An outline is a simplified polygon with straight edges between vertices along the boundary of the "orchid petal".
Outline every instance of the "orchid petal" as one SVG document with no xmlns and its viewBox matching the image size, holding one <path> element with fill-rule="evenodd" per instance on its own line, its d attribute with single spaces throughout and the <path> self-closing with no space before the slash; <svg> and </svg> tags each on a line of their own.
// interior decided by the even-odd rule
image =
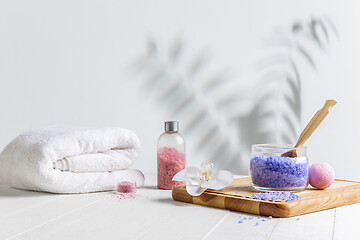
<svg viewBox="0 0 360 240">
<path fill-rule="evenodd" d="M 198 185 L 186 185 L 186 189 L 188 193 L 192 196 L 199 196 L 207 189 L 205 188 L 204 188 Z"/>
<path fill-rule="evenodd" d="M 233 176 L 230 172 L 222 170 L 216 173 L 214 173 L 214 179 L 204 182 L 201 185 L 202 188 L 208 188 L 210 189 L 219 190 L 229 185 L 233 180 Z"/>
<path fill-rule="evenodd" d="M 204 173 L 208 172 L 212 172 L 213 167 L 214 167 L 213 163 L 209 163 L 203 162 L 205 163 L 201 163 L 200 168 Z"/>
<path fill-rule="evenodd" d="M 175 175 L 172 180 L 175 181 L 184 181 L 192 185 L 200 185 L 201 183 L 201 179 L 202 173 L 200 169 L 196 167 L 188 167 L 181 171 L 176 174 Z"/>
</svg>

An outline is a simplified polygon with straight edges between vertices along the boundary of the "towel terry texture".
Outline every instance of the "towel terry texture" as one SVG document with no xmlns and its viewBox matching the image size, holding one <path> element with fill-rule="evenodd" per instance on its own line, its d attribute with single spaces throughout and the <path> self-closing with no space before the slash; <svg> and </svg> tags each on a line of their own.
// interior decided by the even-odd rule
<svg viewBox="0 0 360 240">
<path fill-rule="evenodd" d="M 20 189 L 60 193 L 81 193 L 111 190 L 116 190 L 117 184 L 123 181 L 135 182 L 138 188 L 144 185 L 144 176 L 139 170 L 127 168 L 138 158 L 140 145 L 137 137 L 132 131 L 121 128 L 114 128 L 92 129 L 69 127 L 48 127 L 29 131 L 19 136 L 7 145 L 0 155 L 0 178 L 11 186 Z"/>
</svg>

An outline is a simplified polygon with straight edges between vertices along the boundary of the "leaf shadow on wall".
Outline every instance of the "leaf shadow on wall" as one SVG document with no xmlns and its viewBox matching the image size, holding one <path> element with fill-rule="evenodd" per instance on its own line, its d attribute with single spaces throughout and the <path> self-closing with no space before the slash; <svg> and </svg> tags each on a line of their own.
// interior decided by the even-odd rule
<svg viewBox="0 0 360 240">
<path fill-rule="evenodd" d="M 307 67 L 316 72 L 316 61 L 313 55 L 314 47 L 320 51 L 325 52 L 332 36 L 339 38 L 339 34 L 329 18 L 317 18 L 313 17 L 307 20 L 295 22 L 288 26 L 277 26 L 273 35 L 265 39 L 265 49 L 272 49 L 271 53 L 265 54 L 257 63 L 259 77 L 254 88 L 242 88 L 238 86 L 236 77 L 227 69 L 211 69 L 210 64 L 211 58 L 209 50 L 205 50 L 190 54 L 185 51 L 185 45 L 180 37 L 176 38 L 168 49 L 161 46 L 152 38 L 147 39 L 145 53 L 130 64 L 129 68 L 132 74 L 139 79 L 139 93 L 145 99 L 152 99 L 159 107 L 167 119 L 181 119 L 182 129 L 193 149 L 210 162 L 214 163 L 218 169 L 226 169 L 238 174 L 247 174 L 247 168 L 252 144 L 261 143 L 285 143 L 294 144 L 301 128 L 302 96 L 302 82 L 301 73 Z"/>
</svg>

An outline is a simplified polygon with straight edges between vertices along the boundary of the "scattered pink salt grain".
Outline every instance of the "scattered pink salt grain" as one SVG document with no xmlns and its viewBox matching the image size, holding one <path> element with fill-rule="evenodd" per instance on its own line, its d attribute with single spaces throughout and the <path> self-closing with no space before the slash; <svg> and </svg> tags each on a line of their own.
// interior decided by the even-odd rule
<svg viewBox="0 0 360 240">
<path fill-rule="evenodd" d="M 128 199 L 135 199 L 137 196 L 134 194 L 128 193 L 124 193 L 114 192 L 114 196 L 119 200 Z"/>
<path fill-rule="evenodd" d="M 132 193 L 136 192 L 136 184 L 132 182 L 127 181 L 123 181 L 123 182 L 118 183 L 117 190 L 118 192 L 123 193 Z"/>
<path fill-rule="evenodd" d="M 184 153 L 181 152 L 174 148 L 163 147 L 158 149 L 157 159 L 158 163 L 158 188 L 161 189 L 170 190 L 176 186 L 182 186 L 186 184 L 184 182 L 172 181 L 174 175 L 184 169 L 186 161 Z"/>
</svg>

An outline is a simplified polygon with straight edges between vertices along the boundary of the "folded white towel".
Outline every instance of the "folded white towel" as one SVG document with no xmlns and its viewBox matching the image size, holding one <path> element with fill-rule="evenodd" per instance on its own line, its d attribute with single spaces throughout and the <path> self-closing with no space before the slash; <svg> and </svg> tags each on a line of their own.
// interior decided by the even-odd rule
<svg viewBox="0 0 360 240">
<path fill-rule="evenodd" d="M 129 181 L 136 182 L 137 187 L 143 186 L 144 182 L 144 176 L 139 170 L 131 169 L 126 169 L 137 159 L 139 151 L 139 141 L 136 135 L 130 130 L 119 128 L 89 129 L 84 128 L 64 127 L 48 127 L 27 132 L 19 136 L 7 145 L 0 155 L 0 178 L 5 182 L 14 187 L 22 189 L 52 192 L 59 193 L 81 193 L 98 191 L 115 190 L 118 183 L 122 181 Z"/>
</svg>

